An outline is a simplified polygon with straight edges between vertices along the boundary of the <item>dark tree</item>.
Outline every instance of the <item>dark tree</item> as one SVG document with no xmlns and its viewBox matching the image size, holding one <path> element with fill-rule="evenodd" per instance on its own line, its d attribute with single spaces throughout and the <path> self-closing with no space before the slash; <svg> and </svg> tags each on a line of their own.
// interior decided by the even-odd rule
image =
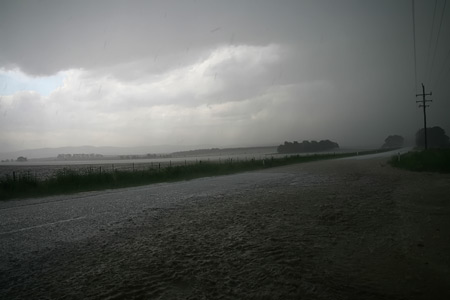
<svg viewBox="0 0 450 300">
<path fill-rule="evenodd" d="M 308 141 L 306 140 L 300 143 L 294 141 L 293 143 L 285 141 L 283 145 L 279 145 L 277 149 L 278 153 L 304 153 L 309 152 L 328 151 L 339 148 L 338 144 L 329 140 L 322 140 L 318 142 L 316 141 Z"/>
<path fill-rule="evenodd" d="M 391 135 L 386 138 L 384 143 L 382 146 L 382 148 L 398 148 L 402 147 L 404 143 L 404 139 L 402 136 L 398 135 Z"/>
<path fill-rule="evenodd" d="M 445 133 L 445 130 L 438 126 L 436 126 L 431 128 L 427 128 L 427 142 L 429 148 L 443 148 L 450 147 L 449 138 Z M 422 127 L 421 129 L 417 131 L 415 138 L 416 138 L 416 146 L 420 147 L 424 147 L 425 145 L 424 129 Z"/>
</svg>

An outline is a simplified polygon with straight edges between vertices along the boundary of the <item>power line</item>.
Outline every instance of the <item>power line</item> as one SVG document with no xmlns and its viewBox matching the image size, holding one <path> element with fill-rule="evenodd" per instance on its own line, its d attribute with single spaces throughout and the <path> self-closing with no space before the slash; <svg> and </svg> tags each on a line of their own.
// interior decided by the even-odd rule
<svg viewBox="0 0 450 300">
<path fill-rule="evenodd" d="M 437 6 L 437 0 L 435 0 L 434 10 L 433 13 L 432 24 L 430 34 L 428 50 L 427 61 L 427 70 L 429 65 L 430 61 L 431 52 L 432 44 L 432 40 L 434 29 L 435 22 L 435 18 Z"/>
<path fill-rule="evenodd" d="M 416 44 L 416 40 L 415 21 L 415 11 L 414 0 L 412 0 L 412 16 L 413 34 L 413 39 L 414 57 L 414 66 L 415 84 L 415 89 L 417 93 L 417 63 Z"/>
<path fill-rule="evenodd" d="M 434 66 L 435 59 L 437 50 L 438 48 L 440 36 L 441 28 L 442 28 L 443 18 L 445 11 L 446 4 L 446 0 L 444 0 L 444 6 L 442 10 L 440 22 L 436 43 L 434 50 L 432 62 L 431 67 L 428 74 L 427 79 L 430 79 Z"/>
<path fill-rule="evenodd" d="M 449 67 L 446 73 L 447 74 L 443 76 L 442 79 L 447 78 L 450 74 L 450 67 Z"/>
<path fill-rule="evenodd" d="M 447 65 L 448 60 L 449 62 L 450 56 L 450 48 L 449 50 L 445 59 L 444 58 L 444 63 L 443 63 L 439 73 L 438 72 L 438 77 L 436 81 L 436 87 L 440 87 L 441 81 L 447 76 L 443 76 L 446 68 L 445 68 Z M 450 72 L 450 69 L 449 70 Z"/>
</svg>

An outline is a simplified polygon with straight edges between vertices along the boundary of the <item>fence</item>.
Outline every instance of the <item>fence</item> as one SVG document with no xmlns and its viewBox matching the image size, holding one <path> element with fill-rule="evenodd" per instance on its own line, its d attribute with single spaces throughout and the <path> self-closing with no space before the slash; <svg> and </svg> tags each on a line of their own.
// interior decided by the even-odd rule
<svg viewBox="0 0 450 300">
<path fill-rule="evenodd" d="M 184 159 L 164 160 L 156 162 L 140 163 L 123 163 L 123 162 L 107 164 L 100 164 L 60 165 L 27 165 L 21 166 L 15 165 L 7 166 L 9 165 L 0 166 L 0 181 L 5 180 L 11 180 L 42 181 L 51 178 L 66 171 L 76 172 L 80 174 L 86 174 L 100 172 L 128 171 L 130 172 L 150 170 L 150 169 L 159 171 L 167 167 L 185 165 L 195 165 L 203 162 L 230 163 L 248 161 L 263 160 L 266 156 L 252 156 L 250 157 L 239 157 L 227 158 L 217 157 L 197 159 Z"/>
</svg>

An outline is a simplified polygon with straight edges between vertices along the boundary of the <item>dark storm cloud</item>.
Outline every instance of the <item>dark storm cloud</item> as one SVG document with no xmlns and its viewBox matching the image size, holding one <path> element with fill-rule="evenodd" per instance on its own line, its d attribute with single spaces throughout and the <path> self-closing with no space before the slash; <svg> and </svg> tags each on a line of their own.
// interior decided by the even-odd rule
<svg viewBox="0 0 450 300">
<path fill-rule="evenodd" d="M 225 3 L 221 1 L 87 1 L 20 1 L 3 3 L 1 13 L 2 59 L 4 64 L 14 65 L 31 74 L 49 75 L 58 71 L 73 68 L 92 68 L 151 58 L 158 62 L 166 60 L 165 64 L 185 63 L 185 52 L 193 53 L 225 43 L 260 45 L 275 43 L 307 46 L 314 51 L 322 51 L 325 59 L 331 55 L 331 60 L 342 52 L 352 48 L 352 55 L 365 52 L 374 46 L 383 47 L 383 43 L 392 43 L 398 39 L 396 25 L 401 24 L 406 34 L 409 27 L 403 18 L 397 19 L 393 12 L 367 1 L 362 4 L 357 1 L 351 3 L 356 6 L 349 10 L 349 2 L 342 5 L 331 2 L 318 3 L 295 1 L 283 1 L 275 3 L 255 1 L 250 2 L 230 1 Z M 211 33 L 211 27 L 220 29 Z M 330 54 L 320 48 L 330 49 Z"/>
<path fill-rule="evenodd" d="M 261 35 L 261 31 L 269 25 L 263 18 L 254 18 L 251 5 L 236 2 L 225 4 L 220 2 L 200 1 L 183 1 L 177 2 L 161 1 L 55 1 L 4 2 L 1 12 L 2 58 L 4 64 L 16 65 L 25 71 L 35 75 L 50 74 L 69 68 L 93 68 L 153 57 L 156 62 L 171 54 L 174 63 L 183 63 L 183 52 L 194 52 L 205 47 L 213 47 L 233 38 L 236 43 L 244 39 L 246 44 L 266 44 L 274 41 L 273 37 Z M 211 32 L 210 28 L 219 25 L 223 26 L 223 30 Z"/>
<path fill-rule="evenodd" d="M 161 144 L 168 140 L 224 145 L 281 143 L 285 140 L 330 138 L 349 145 L 381 144 L 386 136 L 394 133 L 410 136 L 421 126 L 421 113 L 415 106 L 414 67 L 411 6 L 409 1 L 194 1 L 3 1 L 0 5 L 0 70 L 9 78 L 17 75 L 33 77 L 64 76 L 64 84 L 47 96 L 31 93 L 27 98 L 33 113 L 44 121 L 35 126 L 27 121 L 27 112 L 17 108 L 25 101 L 24 93 L 4 94 L 0 101 L 1 107 L 9 119 L 2 118 L 1 142 L 6 145 L 32 145 L 37 133 L 48 145 L 93 144 L 99 141 L 106 145 L 137 144 L 146 139 Z M 432 8 L 424 1 L 416 1 L 418 82 L 424 81 L 427 57 Z M 450 130 L 450 119 L 444 113 L 449 110 L 449 85 L 441 84 L 433 87 L 437 98 L 430 109 L 430 122 Z M 445 70 L 444 55 L 450 47 L 449 27 L 443 26 L 435 70 Z M 448 74 L 440 81 L 448 82 Z M 447 15 L 444 25 L 450 22 Z"/>
</svg>

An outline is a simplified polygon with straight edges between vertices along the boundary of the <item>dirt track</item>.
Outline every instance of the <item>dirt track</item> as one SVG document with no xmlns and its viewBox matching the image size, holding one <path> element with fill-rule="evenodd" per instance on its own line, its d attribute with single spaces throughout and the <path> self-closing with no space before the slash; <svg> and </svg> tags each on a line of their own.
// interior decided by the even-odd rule
<svg viewBox="0 0 450 300">
<path fill-rule="evenodd" d="M 450 299 L 450 175 L 417 173 L 395 170 L 385 164 L 386 159 L 328 161 L 290 166 L 265 171 L 292 174 L 289 181 L 271 183 L 214 195 L 195 194 L 185 203 L 172 208 L 154 211 L 141 221 L 130 220 L 129 224 L 119 230 L 104 231 L 101 235 L 36 253 L 33 258 L 17 262 L 9 270 L 0 270 L 0 299 L 26 298 L 71 299 L 332 299 Z"/>
</svg>

